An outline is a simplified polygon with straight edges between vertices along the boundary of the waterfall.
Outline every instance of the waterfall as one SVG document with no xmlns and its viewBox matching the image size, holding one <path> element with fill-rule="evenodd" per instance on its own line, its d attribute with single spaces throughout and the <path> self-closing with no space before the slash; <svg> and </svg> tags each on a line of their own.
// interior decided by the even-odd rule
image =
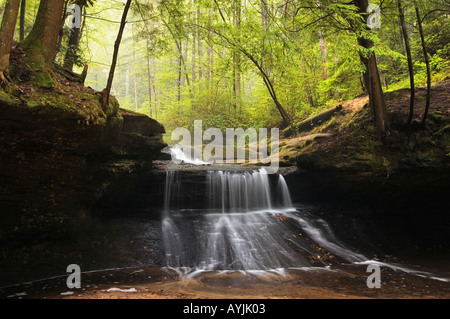
<svg viewBox="0 0 450 319">
<path fill-rule="evenodd" d="M 277 187 L 277 198 L 279 198 L 280 202 L 279 207 L 284 208 L 292 208 L 293 206 L 289 190 L 285 180 L 283 176 L 279 174 L 279 177 Z"/>
<path fill-rule="evenodd" d="M 329 251 L 343 260 L 353 262 L 365 260 L 363 256 L 353 252 L 336 239 L 324 221 L 318 222 L 305 213 L 301 213 L 294 208 L 286 181 L 282 175 L 269 175 L 265 169 L 244 171 L 208 170 L 204 176 L 202 185 L 198 185 L 180 171 L 173 170 L 167 172 L 165 206 L 163 222 L 163 236 L 167 267 L 201 271 L 226 270 L 255 271 L 277 270 L 300 267 L 323 266 L 329 263 L 325 260 L 316 257 L 325 251 L 317 247 L 328 247 Z M 181 202 L 183 198 L 194 196 L 193 202 L 200 201 L 196 196 L 203 196 L 205 204 L 203 209 L 192 209 Z M 195 186 L 200 188 L 194 191 Z"/>
<path fill-rule="evenodd" d="M 180 187 L 180 182 L 178 177 L 179 177 L 176 171 L 174 171 L 170 170 L 166 172 L 165 195 L 164 206 L 164 210 L 167 214 L 169 212 L 172 199 L 172 198 L 176 193 L 178 195 Z"/>
<path fill-rule="evenodd" d="M 430 273 L 392 263 L 386 263 L 371 259 L 347 246 L 337 238 L 326 221 L 311 214 L 307 210 L 295 208 L 292 202 L 288 185 L 282 175 L 269 174 L 264 168 L 251 170 L 241 167 L 210 165 L 194 157 L 194 161 L 187 157 L 177 147 L 171 151 L 173 158 L 183 164 L 196 165 L 202 169 L 176 170 L 166 170 L 165 203 L 162 224 L 162 231 L 166 266 L 175 270 L 185 277 L 192 277 L 206 271 L 236 271 L 264 274 L 268 271 L 283 274 L 289 269 L 302 269 L 307 271 L 318 268 L 331 269 L 331 265 L 377 265 L 443 281 L 448 282 L 450 279 L 438 277 Z"/>
<path fill-rule="evenodd" d="M 202 161 L 201 158 L 200 160 L 194 150 L 191 151 L 194 152 L 194 158 L 188 157 L 179 146 L 176 147 L 171 147 L 169 150 L 173 161 L 177 163 L 182 163 L 196 165 L 209 165 L 210 163 Z"/>
<path fill-rule="evenodd" d="M 209 171 L 207 176 L 211 211 L 220 211 L 223 213 L 240 213 L 252 211 L 272 211 L 273 202 L 271 186 L 267 172 L 263 169 L 258 171 L 245 172 Z M 283 195 L 290 198 L 289 193 Z M 289 192 L 286 188 L 283 190 Z"/>
</svg>

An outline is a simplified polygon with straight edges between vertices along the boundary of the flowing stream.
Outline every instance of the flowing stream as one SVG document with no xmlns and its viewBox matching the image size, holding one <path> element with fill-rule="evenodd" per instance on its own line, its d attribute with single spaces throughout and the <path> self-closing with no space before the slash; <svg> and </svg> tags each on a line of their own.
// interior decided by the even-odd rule
<svg viewBox="0 0 450 319">
<path fill-rule="evenodd" d="M 195 272 L 220 270 L 263 271 L 281 272 L 288 268 L 300 268 L 316 266 L 327 266 L 333 258 L 348 262 L 363 262 L 368 259 L 348 247 L 337 239 L 326 222 L 299 211 L 293 207 L 287 185 L 282 175 L 276 176 L 276 180 L 271 179 L 264 169 L 249 171 L 207 171 L 205 189 L 209 201 L 208 206 L 202 210 L 181 208 L 171 200 L 180 197 L 178 192 L 190 191 L 183 188 L 183 180 L 178 177 L 179 171 L 173 170 L 167 172 L 166 199 L 163 223 L 163 235 L 167 266 L 187 272 Z"/>
<path fill-rule="evenodd" d="M 342 242 L 334 233 L 329 224 L 324 220 L 295 207 L 292 202 L 288 187 L 282 175 L 269 175 L 264 168 L 254 169 L 236 169 L 224 167 L 205 167 L 206 172 L 203 184 L 193 186 L 193 182 L 183 174 L 181 168 L 166 171 L 165 202 L 162 225 L 163 238 L 167 267 L 177 270 L 181 275 L 191 277 L 206 271 L 239 271 L 249 273 L 261 273 L 274 272 L 283 274 L 289 269 L 317 269 L 317 267 L 328 269 L 334 265 L 377 265 L 432 278 L 432 274 L 401 265 L 373 260 Z M 184 198 L 191 196 L 193 192 L 200 193 L 205 200 L 204 208 L 191 208 L 183 202 Z M 448 281 L 447 277 L 438 279 Z"/>
<path fill-rule="evenodd" d="M 445 220 L 431 220 L 431 224 L 424 223 L 422 219 L 410 220 L 384 214 L 381 218 L 358 208 L 353 212 L 346 207 L 308 206 L 292 201 L 289 188 L 283 175 L 269 174 L 264 168 L 226 165 L 210 165 L 198 159 L 191 160 L 176 147 L 170 152 L 177 160 L 172 163 L 164 162 L 165 176 L 158 180 L 158 188 L 142 186 L 144 198 L 158 197 L 154 190 L 164 194 L 164 207 L 145 202 L 134 212 L 128 205 L 117 208 L 123 217 L 108 219 L 92 226 L 90 233 L 96 248 L 82 259 L 75 258 L 75 262 L 82 261 L 82 290 L 68 290 L 67 274 L 0 288 L 0 298 L 58 298 L 62 296 L 86 298 L 120 297 L 126 293 L 141 298 L 258 298 L 344 298 L 353 297 L 384 298 L 450 298 L 450 260 L 443 249 L 437 248 L 438 254 L 431 254 L 426 250 L 411 245 L 409 231 L 420 229 L 419 237 L 426 237 L 430 232 L 427 225 L 432 225 L 431 231 L 441 235 L 441 225 L 445 229 Z M 379 268 L 380 290 L 370 286 L 372 271 Z M 432 244 L 446 244 L 444 240 L 433 240 Z M 403 249 L 414 247 L 413 252 Z"/>
</svg>

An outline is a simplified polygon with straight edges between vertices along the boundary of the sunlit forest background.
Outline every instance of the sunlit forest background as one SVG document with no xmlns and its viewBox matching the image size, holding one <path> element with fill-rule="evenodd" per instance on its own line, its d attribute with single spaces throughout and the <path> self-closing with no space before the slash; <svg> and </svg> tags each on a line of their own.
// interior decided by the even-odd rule
<svg viewBox="0 0 450 319">
<path fill-rule="evenodd" d="M 192 128 L 194 120 L 203 120 L 203 126 L 224 129 L 228 127 L 277 127 L 283 121 L 274 102 L 274 97 L 287 113 L 292 122 L 298 122 L 338 102 L 364 94 L 363 71 L 355 33 L 349 28 L 348 20 L 351 10 L 345 1 L 317 0 L 141 0 L 133 1 L 122 42 L 112 92 L 124 108 L 147 114 L 162 123 L 169 134 L 176 127 Z M 87 64 L 89 68 L 86 85 L 100 91 L 105 87 L 125 1 L 98 1 L 72 1 L 82 5 L 81 27 L 76 34 L 66 25 L 56 63 L 72 66 L 77 73 Z M 426 86 L 426 69 L 415 8 L 419 8 L 434 82 L 444 79 L 450 72 L 450 5 L 448 0 L 422 1 L 402 0 L 414 66 L 416 85 Z M 374 42 L 384 92 L 409 87 L 409 78 L 404 39 L 399 20 L 398 3 L 394 0 L 371 1 L 380 7 L 381 28 L 366 33 Z M 39 4 L 37 0 L 21 0 L 26 9 L 17 24 L 16 41 L 33 26 Z"/>
</svg>

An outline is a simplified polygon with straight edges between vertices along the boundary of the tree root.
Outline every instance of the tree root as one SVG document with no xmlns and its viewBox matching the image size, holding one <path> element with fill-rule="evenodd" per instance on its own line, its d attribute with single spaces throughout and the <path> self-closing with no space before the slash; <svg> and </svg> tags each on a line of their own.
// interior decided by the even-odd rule
<svg viewBox="0 0 450 319">
<path fill-rule="evenodd" d="M 0 71 L 0 85 L 1 87 L 5 87 L 9 86 L 9 82 L 6 77 L 3 71 Z"/>
</svg>

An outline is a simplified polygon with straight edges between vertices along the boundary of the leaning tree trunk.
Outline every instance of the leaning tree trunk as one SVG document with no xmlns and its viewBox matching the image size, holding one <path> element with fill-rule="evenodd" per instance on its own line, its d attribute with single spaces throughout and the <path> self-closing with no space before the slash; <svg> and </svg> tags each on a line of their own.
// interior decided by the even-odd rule
<svg viewBox="0 0 450 319">
<path fill-rule="evenodd" d="M 221 37 L 230 45 L 236 50 L 239 51 L 253 63 L 257 68 L 260 72 L 266 87 L 269 92 L 274 103 L 282 118 L 284 128 L 288 127 L 292 123 L 293 119 L 290 114 L 286 111 L 281 103 L 278 99 L 274 88 L 267 71 L 266 71 L 262 65 L 254 56 L 239 45 L 239 41 L 235 39 L 231 40 L 227 37 L 219 32 L 215 30 L 211 30 L 212 32 Z M 226 23 L 226 20 L 223 14 L 218 5 L 217 1 L 215 1 L 223 21 Z M 266 0 L 262 0 L 263 6 L 266 2 Z M 265 23 L 263 20 L 263 24 Z"/>
<path fill-rule="evenodd" d="M 369 55 L 367 56 L 360 52 L 360 58 L 365 67 L 366 71 L 364 75 L 364 82 L 369 95 L 369 103 L 372 109 L 376 132 L 378 136 L 383 137 L 386 135 L 387 126 L 386 113 L 386 106 L 376 59 L 375 53 L 371 50 L 374 44 L 371 40 L 362 37 L 358 37 L 358 44 L 369 51 Z M 354 2 L 362 16 L 366 14 L 368 6 L 368 0 L 355 0 Z"/>
<path fill-rule="evenodd" d="M 428 55 L 428 52 L 424 36 L 422 22 L 420 14 L 420 11 L 416 1 L 415 2 L 415 7 L 416 15 L 418 23 L 420 36 L 421 37 L 422 47 L 426 65 L 427 73 L 427 90 L 426 105 L 423 117 L 420 125 L 424 125 L 426 121 L 428 114 L 431 101 L 431 70 L 430 63 Z"/>
<path fill-rule="evenodd" d="M 26 62 L 31 67 L 34 79 L 37 84 L 48 85 L 52 85 L 53 82 L 50 76 L 51 69 L 57 52 L 57 46 L 59 34 L 63 16 L 64 0 L 41 0 L 35 22 L 33 28 L 23 42 L 22 45 L 26 53 Z"/>
<path fill-rule="evenodd" d="M 0 29 L 0 81 L 2 85 L 8 83 L 5 76 L 9 65 L 9 58 L 13 40 L 14 35 L 15 27 L 17 20 L 19 9 L 20 4 L 20 0 L 7 0 Z"/>
<path fill-rule="evenodd" d="M 114 49 L 113 57 L 108 78 L 107 84 L 106 88 L 102 92 L 102 105 L 103 109 L 106 109 L 109 103 L 110 98 L 110 94 L 113 82 L 115 70 L 117 63 L 120 45 L 125 27 L 127 22 L 126 20 L 127 18 L 128 12 L 130 8 L 132 0 L 127 0 L 127 2 L 124 9 L 118 34 L 115 42 Z"/>
<path fill-rule="evenodd" d="M 407 55 L 408 67 L 410 78 L 410 88 L 411 92 L 410 101 L 410 106 L 409 115 L 407 120 L 407 124 L 410 124 L 412 121 L 414 113 L 415 95 L 415 87 L 414 74 L 412 57 L 410 45 L 408 32 L 407 31 L 405 19 L 404 12 L 402 5 L 401 0 L 397 0 L 397 3 L 399 14 L 401 28 L 404 40 L 406 53 Z"/>
<path fill-rule="evenodd" d="M 25 36 L 25 23 L 26 5 L 26 0 L 21 0 L 20 13 L 20 33 L 19 40 L 22 41 L 24 40 Z"/>
</svg>

